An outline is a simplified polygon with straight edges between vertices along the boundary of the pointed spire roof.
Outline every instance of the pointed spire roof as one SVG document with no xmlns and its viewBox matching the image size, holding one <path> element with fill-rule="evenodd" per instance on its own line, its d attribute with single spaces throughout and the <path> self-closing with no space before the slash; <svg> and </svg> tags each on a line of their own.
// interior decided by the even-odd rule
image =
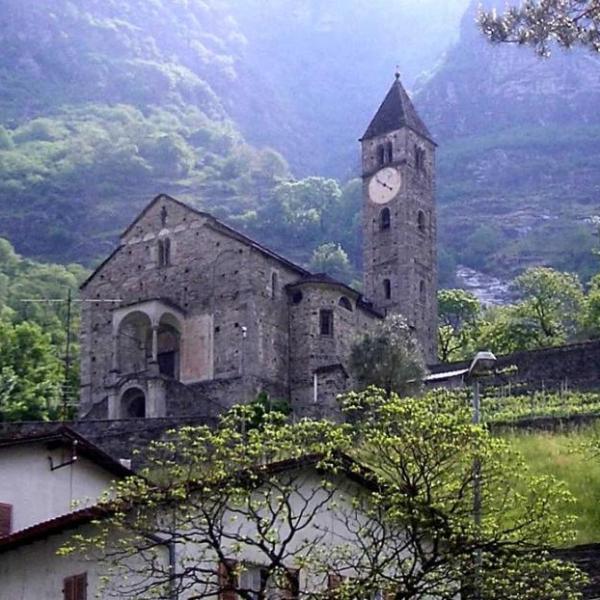
<svg viewBox="0 0 600 600">
<path fill-rule="evenodd" d="M 395 79 L 389 91 L 360 141 L 370 139 L 385 134 L 406 126 L 434 143 L 431 134 L 424 123 L 419 116 L 409 96 L 400 81 L 400 75 L 397 71 L 395 75 Z"/>
</svg>

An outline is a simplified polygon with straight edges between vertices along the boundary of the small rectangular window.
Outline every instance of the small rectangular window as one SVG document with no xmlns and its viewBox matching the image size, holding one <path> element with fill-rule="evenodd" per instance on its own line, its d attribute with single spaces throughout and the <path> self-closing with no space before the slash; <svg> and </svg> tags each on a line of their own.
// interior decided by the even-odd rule
<svg viewBox="0 0 600 600">
<path fill-rule="evenodd" d="M 323 336 L 333 336 L 333 311 L 329 310 L 320 310 L 320 334 Z"/>
<path fill-rule="evenodd" d="M 64 578 L 63 596 L 64 600 L 87 600 L 87 574 L 84 573 Z"/>
</svg>

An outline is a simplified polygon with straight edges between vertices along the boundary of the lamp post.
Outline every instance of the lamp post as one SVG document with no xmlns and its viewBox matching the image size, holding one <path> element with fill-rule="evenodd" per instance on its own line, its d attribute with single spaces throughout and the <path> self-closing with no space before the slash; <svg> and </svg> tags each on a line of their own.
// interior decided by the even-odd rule
<svg viewBox="0 0 600 600">
<path fill-rule="evenodd" d="M 472 422 L 476 425 L 481 424 L 480 385 L 479 378 L 489 373 L 496 363 L 496 357 L 491 351 L 481 351 L 476 354 L 472 361 L 467 374 L 467 380 L 471 382 L 472 388 Z M 475 458 L 473 464 L 473 516 L 478 536 L 480 539 L 482 514 L 481 497 L 481 464 L 479 458 Z M 481 583 L 482 561 L 482 552 L 480 547 L 477 547 L 475 555 L 475 592 L 474 596 L 476 600 L 481 600 Z"/>
</svg>

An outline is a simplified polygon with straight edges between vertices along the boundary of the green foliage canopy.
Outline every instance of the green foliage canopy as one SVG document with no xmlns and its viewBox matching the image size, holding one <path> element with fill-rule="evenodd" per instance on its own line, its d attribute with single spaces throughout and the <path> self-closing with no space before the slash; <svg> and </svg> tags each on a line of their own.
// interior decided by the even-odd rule
<svg viewBox="0 0 600 600">
<path fill-rule="evenodd" d="M 596 0 L 534 0 L 507 9 L 504 14 L 498 14 L 494 11 L 483 11 L 478 18 L 480 26 L 485 35 L 494 43 L 509 42 L 532 46 L 541 55 L 549 55 L 552 42 L 556 42 L 561 46 L 568 48 L 575 46 L 581 46 L 595 52 L 600 52 L 600 2 Z"/>
<path fill-rule="evenodd" d="M 100 550 L 113 592 L 140 597 L 192 590 L 197 598 L 209 598 L 228 588 L 249 600 L 252 592 L 241 577 L 250 556 L 265 569 L 258 594 L 285 581 L 288 569 L 305 569 L 318 580 L 336 574 L 342 583 L 334 592 L 341 600 L 370 596 L 378 590 L 392 590 L 398 600 L 422 600 L 427 597 L 453 600 L 458 592 L 466 593 L 475 580 L 475 552 L 482 551 L 483 563 L 479 579 L 486 598 L 509 600 L 579 600 L 583 577 L 574 567 L 549 558 L 548 547 L 570 541 L 572 518 L 556 511 L 571 499 L 566 489 L 550 477 L 531 476 L 521 458 L 503 441 L 473 423 L 464 395 L 441 391 L 419 398 L 405 398 L 373 388 L 344 398 L 345 411 L 362 410 L 363 417 L 355 427 L 308 420 L 293 424 L 272 412 L 259 428 L 247 430 L 243 425 L 252 413 L 240 406 L 225 416 L 217 428 L 185 427 L 150 446 L 148 466 L 141 474 L 120 482 L 108 496 L 107 516 L 96 523 L 96 530 L 76 536 L 61 552 Z M 165 544 L 194 545 L 194 553 L 178 552 L 180 564 L 174 574 L 160 556 Z M 480 463 L 483 517 L 479 526 L 473 519 L 474 460 Z M 368 480 L 366 486 L 339 485 L 341 469 Z M 289 470 L 279 461 L 317 455 L 317 461 Z M 318 477 L 306 476 L 306 465 L 315 464 Z M 321 597 L 323 589 L 307 590 L 306 598 Z M 360 459 L 360 464 L 349 460 L 344 451 Z M 227 578 L 223 578 L 219 564 L 226 564 Z M 159 530 L 160 540 L 149 543 Z"/>
<path fill-rule="evenodd" d="M 61 266 L 41 263 L 26 259 L 17 254 L 8 241 L 0 238 L 0 364 L 2 369 L 1 380 L 0 420 L 18 420 L 53 419 L 59 416 L 57 406 L 65 384 L 67 388 L 69 403 L 73 406 L 78 396 L 78 344 L 76 340 L 79 318 L 77 303 L 72 306 L 71 335 L 71 365 L 65 382 L 63 360 L 66 343 L 67 290 L 76 290 L 79 283 L 85 277 L 85 270 L 78 265 Z"/>
<path fill-rule="evenodd" d="M 0 321 L 0 421 L 31 420 L 51 420 L 59 417 L 59 405 L 62 395 L 63 367 L 50 340 L 49 335 L 43 333 L 40 327 L 33 323 L 25 322 L 14 325 Z"/>
<path fill-rule="evenodd" d="M 438 332 L 440 361 L 469 359 L 477 349 L 489 349 L 498 354 L 506 354 L 521 350 L 527 350 L 558 345 L 595 333 L 595 319 L 596 287 L 594 279 L 586 296 L 577 275 L 557 271 L 546 267 L 536 267 L 527 270 L 514 280 L 513 287 L 519 299 L 511 305 L 482 308 L 474 297 L 462 290 L 442 290 L 438 293 L 439 309 L 439 327 Z"/>
</svg>

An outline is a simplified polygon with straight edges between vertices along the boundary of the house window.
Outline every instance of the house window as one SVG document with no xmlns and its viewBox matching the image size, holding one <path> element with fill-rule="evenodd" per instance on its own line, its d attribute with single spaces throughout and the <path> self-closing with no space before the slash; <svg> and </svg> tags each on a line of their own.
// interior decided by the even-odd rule
<svg viewBox="0 0 600 600">
<path fill-rule="evenodd" d="M 342 296 L 339 300 L 338 304 L 345 309 L 352 312 L 353 310 L 352 305 L 350 301 L 346 296 Z"/>
<path fill-rule="evenodd" d="M 425 283 L 422 279 L 419 284 L 419 298 L 421 303 L 425 303 L 426 297 L 426 288 Z"/>
<path fill-rule="evenodd" d="M 391 299 L 391 281 L 388 279 L 383 279 L 383 284 L 384 298 L 387 300 Z"/>
<path fill-rule="evenodd" d="M 420 233 L 425 233 L 426 231 L 426 222 L 425 215 L 423 211 L 419 210 L 418 213 L 417 217 L 418 227 Z"/>
<path fill-rule="evenodd" d="M 320 310 L 320 334 L 323 336 L 333 336 L 333 311 L 329 310 Z"/>
<path fill-rule="evenodd" d="M 380 216 L 380 230 L 386 230 L 390 229 L 391 221 L 391 216 L 390 209 L 386 207 L 381 211 Z"/>
<path fill-rule="evenodd" d="M 158 241 L 158 266 L 161 267 L 169 266 L 171 261 L 170 256 L 170 252 L 171 248 L 170 239 L 167 237 Z"/>
<path fill-rule="evenodd" d="M 303 299 L 303 295 L 301 291 L 296 291 L 292 296 L 292 303 L 297 305 L 301 303 Z"/>
<path fill-rule="evenodd" d="M 6 536 L 10 534 L 12 530 L 12 504 L 0 503 L 0 538 Z"/>
<path fill-rule="evenodd" d="M 87 600 L 87 574 L 83 573 L 65 578 L 63 582 L 63 600 Z"/>
<path fill-rule="evenodd" d="M 296 600 L 299 595 L 299 571 L 288 569 L 286 573 L 286 582 L 278 588 L 274 578 L 269 578 L 268 569 L 260 565 L 244 564 L 240 569 L 235 561 L 228 561 L 219 565 L 219 600 L 238 600 L 242 598 L 251 598 L 255 600 L 262 598 L 279 598 L 287 600 Z"/>
<path fill-rule="evenodd" d="M 377 161 L 379 166 L 383 166 L 385 164 L 386 154 L 386 150 L 384 145 L 379 145 L 377 148 Z"/>
</svg>

